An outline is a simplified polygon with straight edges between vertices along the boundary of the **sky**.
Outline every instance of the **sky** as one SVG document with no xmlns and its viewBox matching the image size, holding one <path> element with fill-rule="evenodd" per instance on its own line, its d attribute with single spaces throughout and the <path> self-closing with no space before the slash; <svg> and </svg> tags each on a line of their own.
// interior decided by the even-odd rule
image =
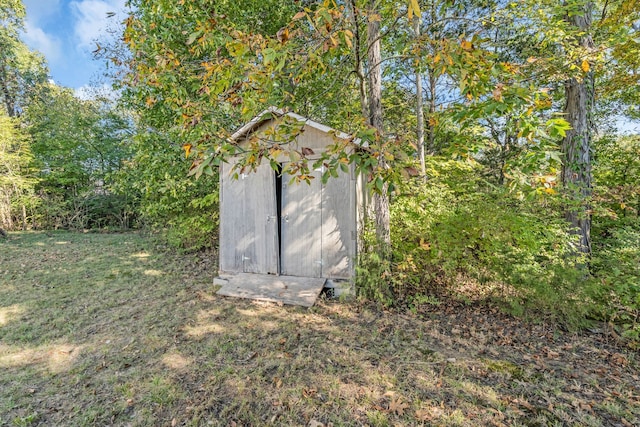
<svg viewBox="0 0 640 427">
<path fill-rule="evenodd" d="M 23 41 L 31 48 L 40 52 L 46 57 L 52 78 L 56 84 L 74 89 L 80 94 L 92 84 L 102 85 L 99 79 L 103 65 L 100 61 L 92 60 L 92 53 L 96 48 L 95 41 L 103 37 L 109 27 L 114 28 L 126 17 L 125 0 L 23 0 L 27 13 L 25 32 L 22 36 Z M 111 11 L 117 14 L 111 18 L 106 17 Z"/>
</svg>

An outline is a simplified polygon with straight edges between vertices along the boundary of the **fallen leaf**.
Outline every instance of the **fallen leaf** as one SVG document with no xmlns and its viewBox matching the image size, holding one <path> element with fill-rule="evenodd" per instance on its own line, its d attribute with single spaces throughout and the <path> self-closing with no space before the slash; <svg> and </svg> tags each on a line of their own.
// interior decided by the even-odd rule
<svg viewBox="0 0 640 427">
<path fill-rule="evenodd" d="M 402 402 L 400 398 L 391 401 L 389 405 L 389 412 L 395 413 L 400 416 L 404 415 L 404 410 L 408 408 L 410 406 L 406 403 Z"/>
<path fill-rule="evenodd" d="M 283 383 L 282 380 L 278 377 L 274 377 L 272 381 L 274 385 L 277 389 L 281 388 Z"/>
</svg>

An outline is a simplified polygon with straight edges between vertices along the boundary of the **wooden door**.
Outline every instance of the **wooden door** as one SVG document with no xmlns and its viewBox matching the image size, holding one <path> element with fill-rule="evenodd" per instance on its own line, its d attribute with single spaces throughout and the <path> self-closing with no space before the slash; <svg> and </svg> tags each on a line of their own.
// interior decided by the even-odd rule
<svg viewBox="0 0 640 427">
<path fill-rule="evenodd" d="M 321 229 L 323 277 L 332 278 L 349 278 L 353 276 L 353 256 L 355 255 L 356 235 L 355 188 L 355 182 L 352 178 L 351 174 L 340 171 L 337 177 L 332 177 L 323 185 L 322 196 L 322 225 Z"/>
<path fill-rule="evenodd" d="M 230 272 L 240 272 L 270 274 L 278 274 L 278 230 L 275 182 L 275 173 L 270 167 L 268 163 L 259 166 L 256 172 L 242 174 L 236 181 L 230 174 L 232 165 L 224 163 L 221 169 L 220 226 L 220 270 Z"/>
<path fill-rule="evenodd" d="M 284 174 L 282 178 L 281 241 L 280 254 L 281 274 L 293 276 L 316 277 L 322 277 L 321 232 L 321 171 L 314 171 L 310 185 L 305 182 L 291 183 L 292 175 Z"/>
</svg>

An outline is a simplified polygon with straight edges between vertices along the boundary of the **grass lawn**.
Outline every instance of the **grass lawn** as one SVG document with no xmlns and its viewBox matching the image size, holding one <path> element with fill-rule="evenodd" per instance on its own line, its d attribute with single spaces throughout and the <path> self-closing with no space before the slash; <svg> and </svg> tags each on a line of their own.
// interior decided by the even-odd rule
<svg viewBox="0 0 640 427">
<path fill-rule="evenodd" d="M 638 354 L 624 348 L 606 330 L 585 334 L 566 333 L 547 324 L 529 324 L 502 314 L 488 306 L 443 301 L 438 305 L 425 304 L 411 313 L 385 312 L 364 304 L 321 300 L 311 309 L 217 297 L 212 283 L 215 272 L 213 255 L 177 255 L 139 234 L 11 233 L 8 240 L 0 240 L 0 426 L 264 426 L 340 426 L 344 425 L 397 426 L 640 426 L 640 376 Z"/>
</svg>

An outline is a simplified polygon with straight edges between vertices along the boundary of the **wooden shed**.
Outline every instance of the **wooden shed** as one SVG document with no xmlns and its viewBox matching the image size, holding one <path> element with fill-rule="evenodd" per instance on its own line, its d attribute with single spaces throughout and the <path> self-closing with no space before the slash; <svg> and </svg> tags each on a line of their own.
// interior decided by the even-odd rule
<svg viewBox="0 0 640 427">
<path fill-rule="evenodd" d="M 323 169 L 311 170 L 314 178 L 309 182 L 292 183 L 291 175 L 274 170 L 269 162 L 263 161 L 256 170 L 233 177 L 234 160 L 220 166 L 220 216 L 219 275 L 215 283 L 222 285 L 219 294 L 311 306 L 323 287 L 350 287 L 355 271 L 354 265 L 358 246 L 358 224 L 363 213 L 364 200 L 362 186 L 351 164 L 348 172 L 340 171 L 338 177 L 333 177 L 322 184 Z M 265 111 L 237 131 L 231 138 L 240 146 L 256 138 L 270 138 L 274 130 L 285 121 L 295 120 L 303 127 L 291 143 L 295 148 L 312 154 L 306 157 L 313 159 L 335 142 L 335 138 L 348 139 L 348 135 L 291 112 L 284 112 L 273 108 Z M 287 159 L 283 158 L 279 165 L 286 170 Z"/>
</svg>

